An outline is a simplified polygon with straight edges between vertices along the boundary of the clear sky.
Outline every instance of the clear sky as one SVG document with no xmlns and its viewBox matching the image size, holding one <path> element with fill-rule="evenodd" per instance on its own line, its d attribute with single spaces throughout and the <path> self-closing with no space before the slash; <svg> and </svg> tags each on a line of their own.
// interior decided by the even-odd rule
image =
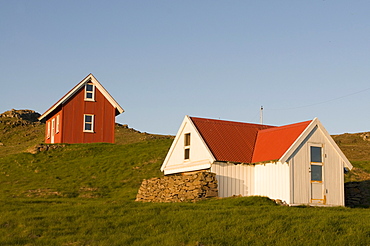
<svg viewBox="0 0 370 246">
<path fill-rule="evenodd" d="M 118 122 L 148 133 L 175 134 L 185 115 L 259 123 L 260 105 L 264 107 L 264 124 L 283 125 L 312 119 L 317 116 L 331 134 L 370 131 L 370 1 L 320 1 L 139 1 L 58 1 L 0 0 L 0 113 L 12 109 L 30 109 L 42 113 L 91 72 L 126 111 L 115 119 Z"/>
</svg>

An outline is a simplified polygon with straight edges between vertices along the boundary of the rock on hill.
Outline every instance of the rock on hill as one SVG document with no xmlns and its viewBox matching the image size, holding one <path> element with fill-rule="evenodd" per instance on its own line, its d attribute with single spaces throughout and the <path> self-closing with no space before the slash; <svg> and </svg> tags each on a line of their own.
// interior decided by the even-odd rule
<svg viewBox="0 0 370 246">
<path fill-rule="evenodd" d="M 17 110 L 13 109 L 0 114 L 0 157 L 10 154 L 19 153 L 24 151 L 31 146 L 43 141 L 44 125 L 37 120 L 40 114 L 32 110 Z"/>
<path fill-rule="evenodd" d="M 40 114 L 32 110 L 17 110 L 13 109 L 0 114 L 0 123 L 3 123 L 7 125 L 17 126 L 20 125 L 28 125 L 33 123 L 38 122 L 38 118 Z"/>
</svg>

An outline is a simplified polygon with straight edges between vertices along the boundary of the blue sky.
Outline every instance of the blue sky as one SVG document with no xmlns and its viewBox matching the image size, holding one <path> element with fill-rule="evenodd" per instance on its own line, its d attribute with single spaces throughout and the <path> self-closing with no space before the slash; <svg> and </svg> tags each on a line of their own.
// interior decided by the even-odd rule
<svg viewBox="0 0 370 246">
<path fill-rule="evenodd" d="M 126 111 L 115 119 L 119 122 L 144 132 L 167 134 L 175 134 L 185 115 L 258 123 L 260 105 L 264 106 L 264 124 L 283 125 L 312 119 L 317 116 L 331 134 L 370 131 L 370 17 L 368 13 L 370 2 L 366 1 L 134 1 L 12 1 L 0 0 L 0 112 L 12 109 L 30 109 L 42 113 L 91 72 L 95 76 Z"/>
</svg>

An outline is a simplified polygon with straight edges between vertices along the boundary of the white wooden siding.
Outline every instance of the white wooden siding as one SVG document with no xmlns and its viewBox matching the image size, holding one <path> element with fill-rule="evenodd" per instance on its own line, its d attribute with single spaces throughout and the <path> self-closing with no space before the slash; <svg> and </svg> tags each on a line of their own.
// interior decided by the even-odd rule
<svg viewBox="0 0 370 246">
<path fill-rule="evenodd" d="M 286 163 L 282 163 L 278 162 L 276 163 L 270 163 L 259 165 L 254 165 L 254 179 L 255 177 L 254 186 L 254 195 L 266 196 L 272 199 L 280 199 L 290 204 L 290 180 L 289 165 Z"/>
<path fill-rule="evenodd" d="M 251 165 L 246 165 L 242 164 L 236 165 L 228 163 L 217 162 L 213 163 L 210 171 L 216 173 L 216 178 L 218 182 L 219 197 L 229 197 L 234 195 L 238 195 L 247 196 L 253 195 L 253 184 L 254 180 L 253 169 L 254 167 Z"/>
<path fill-rule="evenodd" d="M 331 205 L 344 206 L 344 190 L 343 161 L 330 142 L 319 128 L 315 127 L 306 140 L 302 143 L 300 147 L 293 155 L 289 162 L 291 163 L 291 169 L 293 176 L 292 184 L 293 188 L 292 200 L 292 204 L 309 204 L 311 196 L 310 175 L 309 169 L 310 165 L 310 155 L 309 144 L 322 144 L 323 146 L 324 163 L 323 168 L 324 194 L 326 197 L 326 204 Z"/>
<path fill-rule="evenodd" d="M 290 199 L 290 189 L 289 182 L 290 178 L 289 171 L 289 165 L 280 163 L 270 163 L 263 165 L 248 165 L 242 164 L 236 165 L 229 163 L 223 163 L 215 162 L 211 168 L 211 172 L 216 173 L 216 177 L 218 181 L 219 193 L 219 197 L 229 197 L 235 195 L 250 196 L 254 195 L 263 196 L 267 196 L 273 199 L 280 199 L 289 203 Z"/>
</svg>

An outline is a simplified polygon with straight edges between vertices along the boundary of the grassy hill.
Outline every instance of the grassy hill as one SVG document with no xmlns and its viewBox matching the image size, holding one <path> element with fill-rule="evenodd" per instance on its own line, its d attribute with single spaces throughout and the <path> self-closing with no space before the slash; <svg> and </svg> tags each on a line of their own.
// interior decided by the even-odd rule
<svg viewBox="0 0 370 246">
<path fill-rule="evenodd" d="M 351 134 L 347 133 L 339 135 L 334 135 L 332 136 L 335 141 L 352 164 L 354 167 L 352 171 L 345 176 L 345 181 L 359 181 L 370 180 L 370 132 L 365 132 L 363 133 L 359 133 Z"/>
<path fill-rule="evenodd" d="M 18 123 L 25 119 L 9 119 L 2 117 L 0 124 L 0 169 L 0 245 L 193 245 L 322 245 L 370 245 L 370 209 L 362 208 L 338 208 L 282 207 L 263 197 L 243 197 L 211 200 L 194 203 L 173 203 L 159 204 L 134 202 L 135 196 L 142 180 L 161 175 L 159 168 L 174 137 L 142 133 L 121 125 L 116 125 L 116 144 L 84 144 L 62 145 L 58 148 L 32 154 L 24 151 L 43 141 L 44 125 L 34 122 Z M 368 176 L 370 155 L 366 133 L 333 136 L 350 160 L 363 175 L 347 175 L 347 180 L 364 180 Z"/>
</svg>

